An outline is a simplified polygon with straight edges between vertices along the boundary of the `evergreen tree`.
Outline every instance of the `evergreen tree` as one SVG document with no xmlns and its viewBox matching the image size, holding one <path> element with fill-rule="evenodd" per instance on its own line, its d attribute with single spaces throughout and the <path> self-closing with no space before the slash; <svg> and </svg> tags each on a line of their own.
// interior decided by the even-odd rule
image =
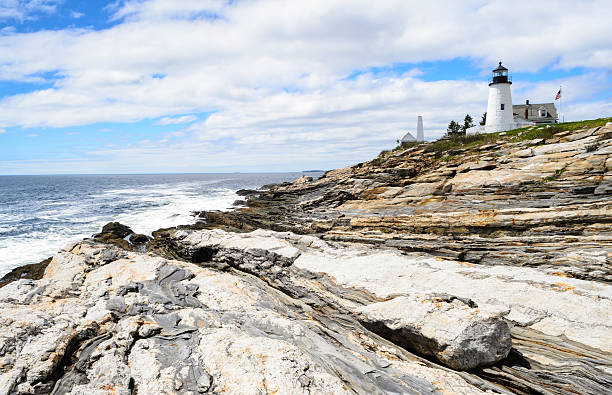
<svg viewBox="0 0 612 395">
<path fill-rule="evenodd" d="M 453 119 L 449 124 L 447 130 L 447 135 L 450 137 L 456 137 L 462 134 L 461 131 L 461 125 L 455 121 Z"/>
<path fill-rule="evenodd" d="M 484 126 L 486 122 L 486 119 L 487 113 L 485 112 L 482 117 L 481 122 L 480 120 L 480 125 Z"/>
<path fill-rule="evenodd" d="M 471 116 L 468 114 L 466 114 L 463 125 L 461 129 L 462 129 L 463 134 L 465 134 L 467 130 L 468 129 L 474 126 L 473 120 Z"/>
</svg>

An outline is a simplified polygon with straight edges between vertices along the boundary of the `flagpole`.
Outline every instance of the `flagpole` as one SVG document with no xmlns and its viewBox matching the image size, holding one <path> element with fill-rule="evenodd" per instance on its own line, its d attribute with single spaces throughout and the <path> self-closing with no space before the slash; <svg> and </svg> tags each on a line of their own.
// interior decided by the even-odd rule
<svg viewBox="0 0 612 395">
<path fill-rule="evenodd" d="M 565 114 L 563 112 L 563 121 L 564 123 L 564 118 Z M 563 96 L 563 91 L 562 93 L 561 97 L 562 95 L 561 100 Z"/>
<path fill-rule="evenodd" d="M 561 118 L 562 114 L 562 100 L 563 94 L 562 89 L 562 85 L 560 85 L 560 89 L 559 90 L 560 94 L 559 101 L 560 99 L 559 108 L 559 115 Z M 562 118 L 562 122 L 564 122 L 564 118 Z"/>
</svg>

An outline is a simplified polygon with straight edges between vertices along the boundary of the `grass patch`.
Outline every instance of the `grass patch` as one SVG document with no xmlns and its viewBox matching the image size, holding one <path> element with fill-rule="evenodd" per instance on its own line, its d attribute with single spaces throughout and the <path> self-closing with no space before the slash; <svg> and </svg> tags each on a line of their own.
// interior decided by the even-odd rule
<svg viewBox="0 0 612 395">
<path fill-rule="evenodd" d="M 567 169 L 564 166 L 563 168 L 555 170 L 555 172 L 553 175 L 542 178 L 542 182 L 544 182 L 544 183 L 557 180 Z"/>
<path fill-rule="evenodd" d="M 571 131 L 584 128 L 586 129 L 603 126 L 608 122 L 612 122 L 612 117 L 605 118 L 600 118 L 592 120 L 588 120 L 572 122 L 559 123 L 557 125 L 561 126 L 564 131 Z"/>
<path fill-rule="evenodd" d="M 580 129 L 588 129 L 603 126 L 608 122 L 612 122 L 612 117 L 602 118 L 592 120 L 560 123 L 556 124 L 545 125 L 534 127 L 528 127 L 506 131 L 507 136 L 514 137 L 516 141 L 520 141 L 538 139 L 540 138 L 547 139 L 553 138 L 554 134 L 566 131 L 572 131 Z"/>
<path fill-rule="evenodd" d="M 421 142 L 413 141 L 411 142 L 403 142 L 398 145 L 393 151 L 412 148 L 421 144 L 422 144 Z"/>
<path fill-rule="evenodd" d="M 488 133 L 486 134 L 475 134 L 445 138 L 432 142 L 426 146 L 424 151 L 428 153 L 435 153 L 436 158 L 444 158 L 446 162 L 454 156 L 452 153 L 443 157 L 443 154 L 451 151 L 472 148 L 484 144 L 488 144 L 496 142 L 499 138 L 499 133 Z"/>
<path fill-rule="evenodd" d="M 557 133 L 561 132 L 565 129 L 560 128 L 558 125 L 547 127 L 543 126 L 532 128 L 524 128 L 512 130 L 507 132 L 508 137 L 513 137 L 515 141 L 521 141 L 539 139 L 549 139 L 553 138 L 553 135 Z"/>
<path fill-rule="evenodd" d="M 443 157 L 440 160 L 443 162 L 448 162 L 452 160 L 454 158 L 458 156 L 459 155 L 447 155 Z"/>
<path fill-rule="evenodd" d="M 537 126 L 530 126 L 503 132 L 491 133 L 473 134 L 469 135 L 443 138 L 429 143 L 407 142 L 400 144 L 391 150 L 382 151 L 377 158 L 371 161 L 373 165 L 380 165 L 393 153 L 409 149 L 421 145 L 425 153 L 433 153 L 436 160 L 448 162 L 455 158 L 460 153 L 452 151 L 467 150 L 486 144 L 492 144 L 501 139 L 514 142 L 539 139 L 551 139 L 556 134 L 565 131 L 572 131 L 580 129 L 588 129 L 603 126 L 607 123 L 612 121 L 612 117 L 596 119 Z M 561 174 L 552 175 L 550 180 L 542 179 L 545 181 L 552 181 Z M 589 146 L 586 150 L 596 150 L 597 146 Z"/>
</svg>

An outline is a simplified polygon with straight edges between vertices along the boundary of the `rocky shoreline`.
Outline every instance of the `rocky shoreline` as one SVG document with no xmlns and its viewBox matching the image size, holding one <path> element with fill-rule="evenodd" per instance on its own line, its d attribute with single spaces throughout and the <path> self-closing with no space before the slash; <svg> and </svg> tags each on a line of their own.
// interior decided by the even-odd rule
<svg viewBox="0 0 612 395">
<path fill-rule="evenodd" d="M 612 123 L 574 130 L 525 130 L 468 141 L 418 144 L 383 153 L 370 162 L 327 172 L 317 180 L 307 177 L 288 183 L 240 193 L 245 198 L 234 212 L 196 212 L 201 221 L 195 225 L 159 230 L 150 238 L 113 222 L 91 239 L 70 245 L 46 262 L 9 273 L 0 287 L 0 394 L 163 393 L 346 393 L 469 394 L 482 393 L 603 394 L 612 388 Z"/>
</svg>

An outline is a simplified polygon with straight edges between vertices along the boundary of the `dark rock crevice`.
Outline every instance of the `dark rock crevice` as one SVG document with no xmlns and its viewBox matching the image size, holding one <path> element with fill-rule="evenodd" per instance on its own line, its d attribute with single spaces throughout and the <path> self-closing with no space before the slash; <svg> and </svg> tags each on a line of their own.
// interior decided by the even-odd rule
<svg viewBox="0 0 612 395">
<path fill-rule="evenodd" d="M 62 358 L 52 374 L 49 381 L 53 383 L 52 391 L 48 392 L 52 395 L 59 395 L 69 393 L 75 385 L 87 382 L 86 374 L 85 373 L 92 351 L 102 342 L 111 336 L 107 333 L 99 334 L 99 327 L 93 326 L 77 333 L 71 340 Z"/>
</svg>

